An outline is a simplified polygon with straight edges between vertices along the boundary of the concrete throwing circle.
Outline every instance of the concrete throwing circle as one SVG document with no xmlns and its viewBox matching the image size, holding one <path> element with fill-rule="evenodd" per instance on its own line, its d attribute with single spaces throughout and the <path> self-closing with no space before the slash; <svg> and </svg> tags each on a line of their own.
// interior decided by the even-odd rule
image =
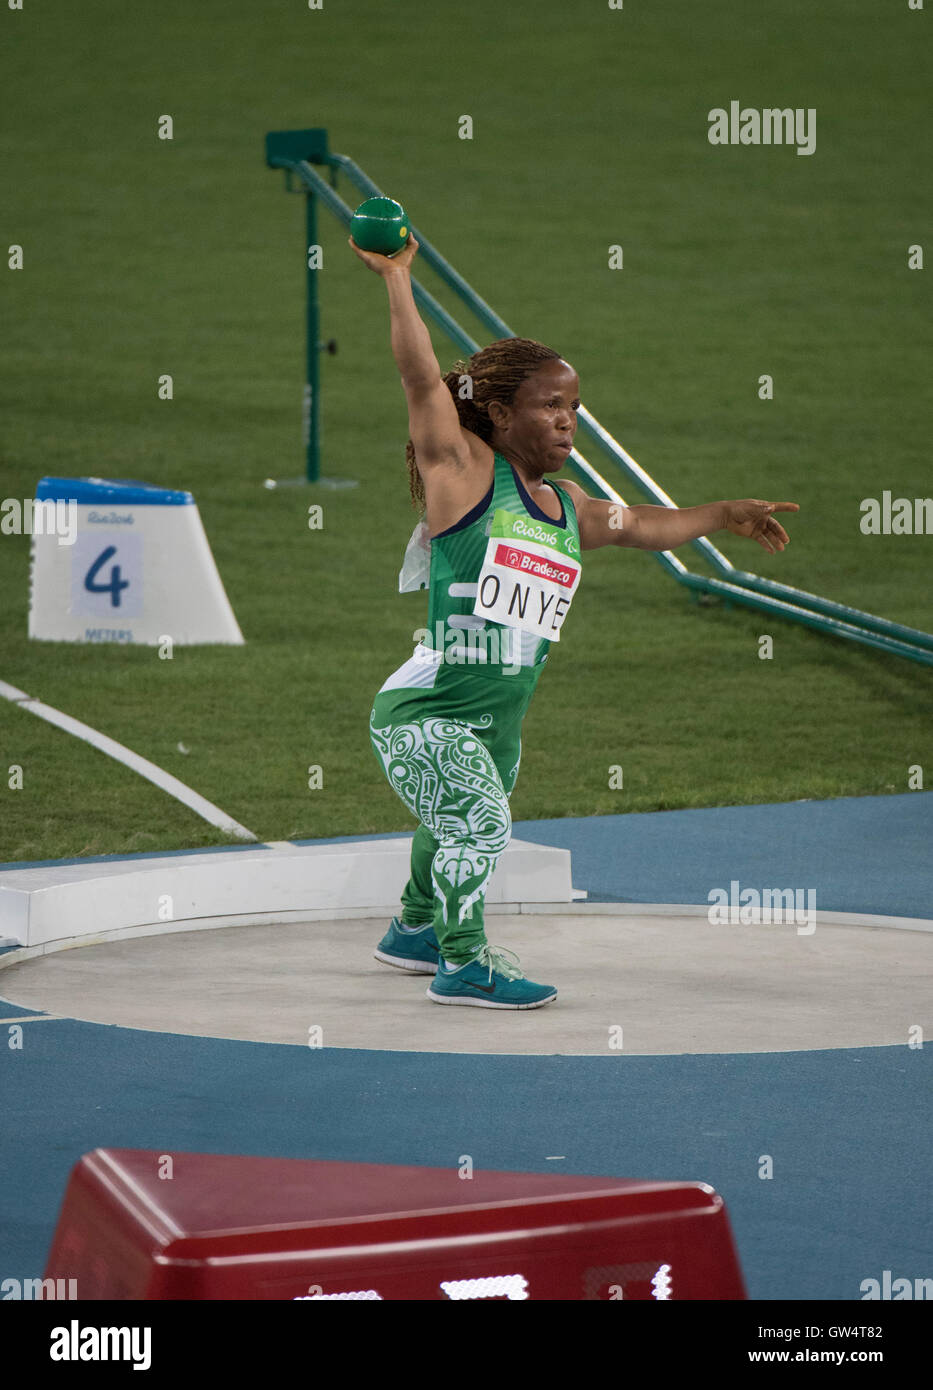
<svg viewBox="0 0 933 1390">
<path fill-rule="evenodd" d="M 410 974 L 372 959 L 386 925 L 381 919 L 353 919 L 270 926 L 242 926 L 137 937 L 36 956 L 0 970 L 0 994 L 17 1005 L 58 1016 L 143 1030 L 301 1046 L 401 1051 L 549 1055 L 656 1055 L 790 1051 L 907 1044 L 918 1025 L 930 1037 L 933 936 L 926 931 L 820 923 L 806 936 L 790 924 L 713 926 L 702 915 L 644 914 L 630 907 L 626 914 L 521 914 L 490 916 L 486 927 L 490 943 L 517 952 L 528 978 L 557 987 L 559 998 L 539 1009 L 523 1011 L 438 1006 L 424 995 L 431 976 Z"/>
</svg>

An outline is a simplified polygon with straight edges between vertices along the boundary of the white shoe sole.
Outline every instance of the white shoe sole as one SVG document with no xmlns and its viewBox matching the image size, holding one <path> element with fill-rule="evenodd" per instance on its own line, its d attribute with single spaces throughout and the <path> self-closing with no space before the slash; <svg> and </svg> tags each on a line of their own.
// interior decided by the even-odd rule
<svg viewBox="0 0 933 1390">
<path fill-rule="evenodd" d="M 508 1003 L 463 996 L 437 995 L 429 987 L 425 994 L 433 1001 L 443 1005 L 468 1006 L 496 1009 L 519 1010 L 526 1010 L 538 1008 L 553 1001 L 558 997 L 556 993 L 542 1000 L 525 1003 Z"/>
<path fill-rule="evenodd" d="M 377 950 L 374 954 L 374 958 L 382 962 L 411 973 L 427 973 L 433 976 L 436 972 L 436 966 L 426 962 L 413 961 L 406 958 L 397 958 Z"/>
</svg>

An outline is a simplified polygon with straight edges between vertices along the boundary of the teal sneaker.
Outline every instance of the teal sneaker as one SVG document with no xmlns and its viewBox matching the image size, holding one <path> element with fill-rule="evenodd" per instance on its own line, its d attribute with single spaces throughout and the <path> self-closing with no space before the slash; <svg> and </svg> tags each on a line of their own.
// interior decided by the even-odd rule
<svg viewBox="0 0 933 1390">
<path fill-rule="evenodd" d="M 394 917 L 386 934 L 380 942 L 374 954 L 377 960 L 415 973 L 435 974 L 440 957 L 439 945 L 432 924 L 413 929 L 405 928 L 398 917 Z"/>
<path fill-rule="evenodd" d="M 537 1008 L 556 998 L 557 990 L 550 986 L 537 984 L 526 979 L 519 967 L 518 957 L 512 952 L 484 945 L 472 960 L 460 966 L 451 968 L 441 959 L 431 986 L 426 991 L 428 997 L 441 1004 L 518 1010 Z M 516 964 L 511 965 L 505 956 L 512 956 Z"/>
</svg>

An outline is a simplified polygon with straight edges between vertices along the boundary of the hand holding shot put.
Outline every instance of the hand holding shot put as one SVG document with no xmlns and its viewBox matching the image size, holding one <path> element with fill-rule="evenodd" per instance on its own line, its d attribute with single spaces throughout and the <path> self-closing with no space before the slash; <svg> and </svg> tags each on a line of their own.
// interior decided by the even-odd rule
<svg viewBox="0 0 933 1390">
<path fill-rule="evenodd" d="M 368 268 L 381 276 L 408 269 L 418 249 L 419 244 L 411 234 L 406 245 L 392 256 L 362 249 L 351 236 L 349 240 L 349 245 Z"/>
</svg>

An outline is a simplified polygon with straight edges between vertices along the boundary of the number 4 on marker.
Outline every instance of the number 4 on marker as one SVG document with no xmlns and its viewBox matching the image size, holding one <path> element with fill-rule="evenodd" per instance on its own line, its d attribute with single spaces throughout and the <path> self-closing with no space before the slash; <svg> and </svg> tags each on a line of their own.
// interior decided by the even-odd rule
<svg viewBox="0 0 933 1390">
<path fill-rule="evenodd" d="M 110 545 L 99 556 L 89 569 L 84 580 L 84 586 L 87 591 L 94 593 L 110 593 L 112 607 L 120 607 L 120 592 L 129 587 L 130 581 L 121 579 L 121 572 L 119 564 L 114 564 L 111 569 L 110 582 L 98 584 L 94 582 L 98 573 L 105 563 L 116 554 L 116 547 Z"/>
</svg>

